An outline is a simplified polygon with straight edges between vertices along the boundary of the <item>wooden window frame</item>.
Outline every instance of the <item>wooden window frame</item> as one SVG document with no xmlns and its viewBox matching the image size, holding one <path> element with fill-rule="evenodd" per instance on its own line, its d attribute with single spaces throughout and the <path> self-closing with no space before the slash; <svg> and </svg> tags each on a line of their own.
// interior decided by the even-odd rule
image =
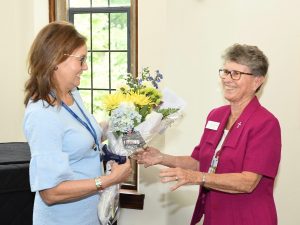
<svg viewBox="0 0 300 225">
<path fill-rule="evenodd" d="M 131 0 L 131 10 L 130 12 L 131 22 L 132 20 L 130 29 L 132 33 L 131 34 L 131 40 L 130 45 L 134 47 L 130 49 L 131 59 L 130 72 L 135 76 L 137 75 L 138 67 L 138 18 L 137 20 L 138 12 L 138 0 Z M 122 189 L 120 191 L 120 206 L 123 208 L 136 209 L 143 210 L 145 194 L 138 193 L 137 183 L 135 189 L 129 186 L 122 186 Z M 66 4 L 66 2 L 62 0 L 56 1 L 58 0 L 49 0 L 49 23 L 58 20 L 63 20 L 67 21 L 68 19 Z M 136 176 L 135 178 L 138 184 L 138 168 L 136 164 Z"/>
</svg>

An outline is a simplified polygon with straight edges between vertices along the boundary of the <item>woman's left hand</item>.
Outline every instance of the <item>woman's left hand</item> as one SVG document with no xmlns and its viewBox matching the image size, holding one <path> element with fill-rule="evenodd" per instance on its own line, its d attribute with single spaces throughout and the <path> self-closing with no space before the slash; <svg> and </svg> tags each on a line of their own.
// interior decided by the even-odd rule
<svg viewBox="0 0 300 225">
<path fill-rule="evenodd" d="M 187 185 L 200 184 L 201 182 L 201 173 L 198 171 L 191 170 L 179 168 L 168 168 L 166 169 L 162 169 L 160 172 L 161 182 L 164 183 L 172 182 L 176 181 L 176 184 L 170 188 L 172 192 L 178 188 L 183 185 Z"/>
</svg>

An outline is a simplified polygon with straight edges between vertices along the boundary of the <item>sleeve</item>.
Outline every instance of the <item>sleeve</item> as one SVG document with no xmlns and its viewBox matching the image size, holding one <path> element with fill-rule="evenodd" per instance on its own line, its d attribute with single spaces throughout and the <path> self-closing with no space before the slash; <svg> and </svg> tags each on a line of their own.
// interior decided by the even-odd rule
<svg viewBox="0 0 300 225">
<path fill-rule="evenodd" d="M 194 147 L 194 148 L 191 155 L 192 158 L 198 161 L 200 161 L 199 154 L 200 147 L 201 141 L 200 142 L 197 146 Z"/>
<path fill-rule="evenodd" d="M 48 109 L 40 109 L 31 111 L 25 114 L 24 125 L 24 132 L 30 147 L 31 155 L 30 167 L 29 171 L 30 175 L 30 181 L 31 189 L 33 192 L 54 187 L 63 181 L 75 179 L 69 164 L 69 159 L 68 154 L 62 152 L 63 128 L 56 114 Z"/>
<path fill-rule="evenodd" d="M 278 170 L 280 160 L 281 150 L 281 134 L 279 122 L 276 118 L 271 118 L 260 124 L 252 133 L 249 137 L 246 154 L 245 157 L 243 171 L 249 171 L 254 172 L 262 175 L 270 177 L 275 178 Z"/>
</svg>

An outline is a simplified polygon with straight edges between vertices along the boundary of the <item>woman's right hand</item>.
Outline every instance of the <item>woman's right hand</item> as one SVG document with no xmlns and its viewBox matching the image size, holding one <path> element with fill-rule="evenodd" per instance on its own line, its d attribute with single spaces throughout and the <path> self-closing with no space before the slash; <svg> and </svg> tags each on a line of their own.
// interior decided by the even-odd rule
<svg viewBox="0 0 300 225">
<path fill-rule="evenodd" d="M 163 154 L 157 149 L 153 147 L 147 147 L 146 149 L 142 151 L 138 151 L 135 155 L 134 158 L 137 159 L 137 163 L 140 164 L 144 164 L 144 166 L 145 168 L 153 165 L 160 164 L 161 164 L 163 158 Z"/>
<path fill-rule="evenodd" d="M 129 159 L 128 158 L 124 164 L 119 164 L 115 162 L 112 162 L 111 165 L 111 173 L 110 175 L 114 182 L 114 183 L 118 184 L 119 183 L 125 182 L 131 174 L 132 172 L 131 164 Z"/>
</svg>

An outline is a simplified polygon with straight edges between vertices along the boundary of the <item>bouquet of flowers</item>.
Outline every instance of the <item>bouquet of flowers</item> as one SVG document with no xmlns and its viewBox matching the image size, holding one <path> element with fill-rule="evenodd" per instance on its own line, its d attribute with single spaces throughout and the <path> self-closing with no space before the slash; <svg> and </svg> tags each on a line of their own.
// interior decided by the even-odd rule
<svg viewBox="0 0 300 225">
<path fill-rule="evenodd" d="M 151 76 L 149 68 L 144 68 L 139 77 L 134 77 L 130 74 L 127 74 L 114 93 L 105 96 L 102 100 L 102 108 L 107 112 L 110 117 L 109 122 L 109 128 L 107 133 L 108 143 L 108 148 L 103 153 L 107 155 L 116 155 L 128 157 L 136 152 L 139 148 L 145 148 L 150 141 L 158 134 L 161 133 L 175 121 L 182 116 L 183 108 L 186 103 L 167 88 L 160 90 L 158 85 L 164 76 L 157 70 L 155 76 Z M 104 190 L 101 195 L 101 200 L 98 206 L 98 214 L 102 225 L 112 224 L 117 219 L 118 211 L 118 195 L 119 186 L 117 185 Z M 109 168 L 106 170 L 109 172 Z"/>
</svg>

